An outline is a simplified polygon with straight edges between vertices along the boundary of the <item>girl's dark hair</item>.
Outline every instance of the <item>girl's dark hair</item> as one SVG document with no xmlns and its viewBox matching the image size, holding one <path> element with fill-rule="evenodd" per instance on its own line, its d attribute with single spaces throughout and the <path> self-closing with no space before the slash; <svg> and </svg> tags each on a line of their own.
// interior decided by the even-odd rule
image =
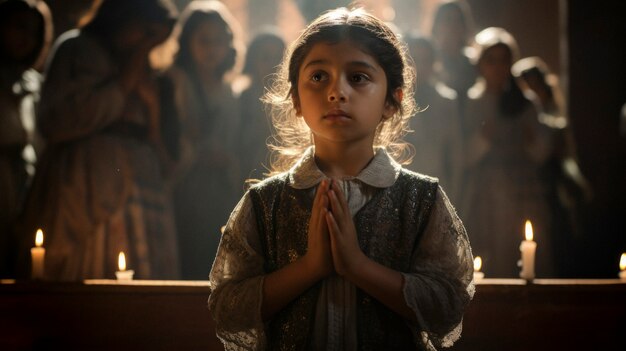
<svg viewBox="0 0 626 351">
<path fill-rule="evenodd" d="M 192 1 L 185 9 L 181 15 L 178 42 L 179 48 L 175 58 L 174 63 L 192 76 L 196 75 L 196 67 L 191 53 L 190 46 L 191 37 L 193 34 L 202 23 L 209 22 L 219 23 L 225 30 L 229 46 L 229 53 L 222 63 L 217 68 L 219 77 L 223 77 L 227 72 L 235 67 L 237 56 L 237 51 L 235 47 L 235 43 L 233 30 L 234 20 L 228 11 L 222 4 L 217 1 Z"/>
<path fill-rule="evenodd" d="M 264 98 L 269 107 L 277 133 L 276 140 L 270 147 L 274 152 L 272 163 L 272 174 L 287 170 L 312 143 L 309 129 L 303 121 L 296 116 L 293 102 L 298 100 L 298 83 L 300 67 L 313 46 L 319 43 L 336 43 L 348 40 L 373 57 L 384 70 L 387 81 L 386 103 L 395 108 L 397 112 L 379 124 L 374 143 L 374 147 L 386 147 L 391 154 L 401 162 L 406 161 L 407 155 L 406 143 L 401 140 L 408 128 L 408 120 L 415 110 L 413 94 L 415 76 L 413 66 L 407 62 L 407 53 L 406 46 L 384 22 L 362 9 L 339 8 L 322 14 L 310 24 L 290 47 L 280 69 L 272 88 Z M 399 100 L 394 95 L 398 88 L 402 90 L 403 99 Z"/>
<path fill-rule="evenodd" d="M 514 63 L 519 56 L 519 51 L 517 43 L 513 36 L 507 31 L 502 28 L 494 27 L 490 27 L 485 29 L 476 35 L 476 43 L 479 48 L 479 52 L 478 65 L 483 60 L 487 52 L 496 47 L 503 47 L 508 51 L 510 59 L 510 67 Z M 525 96 L 518 84 L 513 75 L 509 74 L 508 81 L 500 97 L 499 104 L 499 110 L 503 116 L 509 117 L 513 117 L 517 116 L 525 110 L 531 103 Z"/>
<path fill-rule="evenodd" d="M 7 62 L 7 58 L 12 57 L 6 52 L 4 52 L 4 45 L 0 45 L 0 61 L 4 64 L 17 64 L 26 67 L 31 67 L 36 63 L 46 43 L 46 22 L 44 16 L 35 5 L 31 5 L 27 1 L 21 0 L 8 0 L 0 3 L 0 28 L 4 27 L 5 24 L 10 18 L 18 13 L 30 13 L 36 17 L 38 24 L 36 36 L 36 44 L 32 52 L 29 54 L 19 62 Z"/>
<path fill-rule="evenodd" d="M 103 0 L 98 9 L 94 17 L 83 29 L 102 43 L 107 49 L 112 49 L 112 39 L 129 24 L 135 22 L 174 24 L 176 19 L 177 10 L 170 0 Z"/>
</svg>

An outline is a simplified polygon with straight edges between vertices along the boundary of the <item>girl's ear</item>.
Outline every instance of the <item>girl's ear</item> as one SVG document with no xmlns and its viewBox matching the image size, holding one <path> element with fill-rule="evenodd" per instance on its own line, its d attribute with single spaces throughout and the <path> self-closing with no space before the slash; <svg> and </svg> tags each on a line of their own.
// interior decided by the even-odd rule
<svg viewBox="0 0 626 351">
<path fill-rule="evenodd" d="M 299 99 L 294 95 L 296 94 L 292 94 L 291 99 L 292 99 L 292 103 L 296 112 L 296 116 L 301 116 L 301 109 Z"/>
<path fill-rule="evenodd" d="M 385 104 L 385 108 L 383 114 L 383 119 L 385 120 L 389 118 L 395 114 L 398 110 L 397 106 L 401 105 L 403 97 L 403 91 L 401 88 L 397 88 L 393 93 L 393 97 L 397 104 L 393 104 L 388 101 Z"/>
</svg>

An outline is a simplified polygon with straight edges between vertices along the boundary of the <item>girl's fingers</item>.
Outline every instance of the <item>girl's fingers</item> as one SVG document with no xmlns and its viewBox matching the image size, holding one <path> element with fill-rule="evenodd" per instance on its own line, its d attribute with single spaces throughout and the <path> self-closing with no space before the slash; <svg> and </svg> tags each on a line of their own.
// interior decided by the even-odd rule
<svg viewBox="0 0 626 351">
<path fill-rule="evenodd" d="M 326 223 L 329 229 L 330 234 L 330 238 L 333 243 L 335 243 L 337 237 L 341 231 L 334 216 L 332 212 L 327 212 L 325 217 Z"/>
<path fill-rule="evenodd" d="M 345 218 L 346 214 L 345 210 L 341 204 L 338 198 L 338 192 L 341 192 L 341 190 L 335 191 L 337 190 L 330 190 L 328 193 L 332 211 L 334 215 L 337 220 L 342 221 L 343 218 Z"/>
<path fill-rule="evenodd" d="M 319 214 L 317 218 L 317 222 L 318 230 L 322 231 L 320 232 L 325 232 L 324 228 L 325 229 L 327 228 L 326 219 L 326 215 L 328 212 L 328 211 L 325 207 L 321 207 L 319 210 Z"/>
<path fill-rule="evenodd" d="M 324 195 L 326 192 L 325 188 L 326 182 L 327 181 L 323 180 L 318 187 L 313 201 L 311 215 L 311 220 L 313 223 L 317 222 L 317 217 L 319 212 L 318 210 L 320 206 L 320 203 L 323 202 Z"/>
<path fill-rule="evenodd" d="M 350 213 L 349 212 L 349 208 L 344 194 L 341 190 L 339 186 L 339 183 L 335 180 L 333 180 L 333 189 L 338 189 L 334 192 L 342 208 L 344 214 Z"/>
</svg>

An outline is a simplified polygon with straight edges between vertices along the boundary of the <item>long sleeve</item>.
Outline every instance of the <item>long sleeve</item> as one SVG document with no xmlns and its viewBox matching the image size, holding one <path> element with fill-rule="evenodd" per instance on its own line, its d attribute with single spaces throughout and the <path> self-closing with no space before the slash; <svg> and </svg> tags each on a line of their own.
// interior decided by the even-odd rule
<svg viewBox="0 0 626 351">
<path fill-rule="evenodd" d="M 416 336 L 427 343 L 431 342 L 437 347 L 449 347 L 460 337 L 462 317 L 466 307 L 473 296 L 475 288 L 473 281 L 473 260 L 468 238 L 464 228 L 443 190 L 439 187 L 436 199 L 428 224 L 415 252 L 412 261 L 412 272 L 404 274 L 405 282 L 403 291 L 407 305 L 414 311 L 418 325 L 413 328 L 415 334 L 421 331 L 421 335 Z"/>
<path fill-rule="evenodd" d="M 246 193 L 233 212 L 225 228 L 210 275 L 211 294 L 209 298 L 209 309 L 216 323 L 216 331 L 218 336 L 225 344 L 226 349 L 245 349 L 254 350 L 263 349 L 265 342 L 264 326 L 261 316 L 262 291 L 264 272 L 256 221 L 250 195 Z"/>
<path fill-rule="evenodd" d="M 44 136 L 52 142 L 58 142 L 80 138 L 102 129 L 121 117 L 125 102 L 124 95 L 118 82 L 117 69 L 111 61 L 108 53 L 92 39 L 76 30 L 65 34 L 59 39 L 52 54 L 42 92 L 39 115 L 39 126 Z"/>
</svg>

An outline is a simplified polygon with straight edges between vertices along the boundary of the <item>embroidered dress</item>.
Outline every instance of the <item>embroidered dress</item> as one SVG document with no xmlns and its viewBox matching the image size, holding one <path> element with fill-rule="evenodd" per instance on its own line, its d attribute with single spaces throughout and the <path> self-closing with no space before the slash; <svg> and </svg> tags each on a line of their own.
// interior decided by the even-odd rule
<svg viewBox="0 0 626 351">
<path fill-rule="evenodd" d="M 265 324 L 261 319 L 263 276 L 297 259 L 306 253 L 306 235 L 311 206 L 317 186 L 326 176 L 317 168 L 314 159 L 314 151 L 312 147 L 290 171 L 263 181 L 246 193 L 233 212 L 225 230 L 210 277 L 212 293 L 209 299 L 209 307 L 216 321 L 217 333 L 227 350 L 250 349 L 310 349 L 349 350 L 421 348 L 432 349 L 436 346 L 451 345 L 460 335 L 462 314 L 474 291 L 472 279 L 472 257 L 466 233 L 445 194 L 433 179 L 405 170 L 380 149 L 370 163 L 358 176 L 340 181 L 355 223 L 360 247 L 368 257 L 401 272 L 404 277 L 404 297 L 408 306 L 414 311 L 417 323 L 406 321 L 360 289 L 339 276 L 328 277 L 305 292 Z"/>
</svg>

